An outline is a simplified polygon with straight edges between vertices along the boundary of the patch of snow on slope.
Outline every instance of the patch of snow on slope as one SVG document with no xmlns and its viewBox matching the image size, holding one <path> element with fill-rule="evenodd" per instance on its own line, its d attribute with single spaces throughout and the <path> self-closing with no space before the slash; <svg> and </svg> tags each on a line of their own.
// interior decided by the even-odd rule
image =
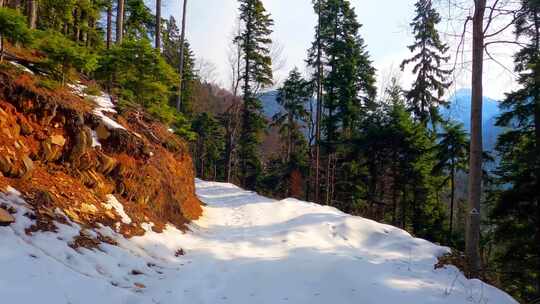
<svg viewBox="0 0 540 304">
<path fill-rule="evenodd" d="M 96 231 L 117 241 L 119 246 L 102 244 L 98 250 L 73 249 L 66 245 L 82 229 L 76 224 L 60 225 L 58 233 L 37 233 L 28 237 L 23 230 L 33 222 L 22 214 L 29 211 L 27 205 L 15 191 L 0 195 L 0 202 L 13 206 L 18 210 L 16 223 L 9 227 L 0 227 L 0 294 L 6 303 L 111 303 L 141 304 L 152 303 L 171 304 L 181 303 L 276 304 L 379 303 L 485 303 L 512 304 L 517 303 L 502 291 L 476 280 L 467 280 L 455 267 L 433 270 L 438 256 L 449 249 L 413 237 L 403 230 L 345 214 L 333 208 L 291 199 L 277 201 L 263 197 L 230 184 L 196 181 L 197 193 L 206 204 L 203 218 L 190 225 L 190 232 L 184 233 L 169 225 L 161 234 L 151 230 L 152 223 L 144 226 L 147 232 L 144 236 L 126 239 L 108 227 L 102 227 Z M 184 249 L 185 255 L 174 255 L 180 249 Z"/>
<path fill-rule="evenodd" d="M 114 195 L 107 195 L 107 203 L 103 205 L 109 210 L 114 209 L 119 216 L 120 216 L 123 223 L 128 225 L 132 223 L 131 219 L 125 212 L 123 205 L 118 201 Z"/>
<path fill-rule="evenodd" d="M 84 93 L 86 86 L 79 84 L 69 84 L 69 86 L 73 91 L 75 93 L 83 97 L 89 98 L 96 103 L 97 107 L 93 111 L 94 114 L 100 118 L 107 128 L 112 129 L 125 129 L 124 127 L 106 115 L 105 113 L 117 113 L 115 106 L 110 95 L 102 91 L 99 96 L 91 95 Z"/>
<path fill-rule="evenodd" d="M 25 66 L 16 62 L 12 61 L 9 61 L 9 63 L 23 71 L 33 75 L 35 74 L 34 72 Z"/>
</svg>

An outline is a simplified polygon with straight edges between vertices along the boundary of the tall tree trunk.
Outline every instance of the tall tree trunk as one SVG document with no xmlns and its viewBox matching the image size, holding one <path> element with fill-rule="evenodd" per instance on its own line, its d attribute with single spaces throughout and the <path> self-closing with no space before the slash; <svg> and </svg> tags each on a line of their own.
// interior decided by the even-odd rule
<svg viewBox="0 0 540 304">
<path fill-rule="evenodd" d="M 475 0 L 475 10 L 473 18 L 473 47 L 472 70 L 472 87 L 471 110 L 471 132 L 468 191 L 468 219 L 466 237 L 466 255 L 471 277 L 478 277 L 481 267 L 481 261 L 479 249 L 480 235 L 480 216 L 482 185 L 482 125 L 483 77 L 484 41 L 484 18 L 486 7 L 486 0 Z"/>
<path fill-rule="evenodd" d="M 317 203 L 320 203 L 320 154 L 321 129 L 320 125 L 322 108 L 322 74 L 321 51 L 322 53 L 320 37 L 321 29 L 321 1 L 319 0 L 318 5 L 318 13 L 317 36 L 317 96 L 316 119 L 316 136 L 315 159 L 315 197 L 314 201 Z"/>
<path fill-rule="evenodd" d="M 5 48 L 4 38 L 2 34 L 0 34 L 0 63 L 2 63 L 4 59 L 4 52 L 5 54 L 4 46 Z"/>
<path fill-rule="evenodd" d="M 161 48 L 161 18 L 162 20 L 161 11 L 161 0 L 156 0 L 156 27 L 155 32 L 156 30 L 155 37 L 155 47 L 159 52 Z"/>
<path fill-rule="evenodd" d="M 179 82 L 177 102 L 176 108 L 179 113 L 181 111 L 182 93 L 183 80 L 184 60 L 185 36 L 186 22 L 186 18 L 187 0 L 183 0 L 182 24 L 181 33 L 181 39 L 180 44 L 181 42 L 180 51 L 180 56 L 179 77 L 180 77 Z"/>
<path fill-rule="evenodd" d="M 249 106 L 251 102 L 250 89 L 250 59 L 250 55 L 245 49 L 244 58 L 244 77 L 243 97 L 244 101 L 242 117 L 242 137 L 248 129 L 249 125 Z M 246 155 L 242 152 L 241 158 L 242 164 L 242 173 L 241 171 L 242 179 L 242 186 L 246 187 L 247 183 L 247 172 Z M 251 36 L 253 28 L 252 26 L 251 13 L 246 21 L 246 38 L 245 43 L 248 44 L 251 42 Z"/>
<path fill-rule="evenodd" d="M 107 49 L 110 49 L 112 45 L 112 12 L 113 8 L 112 7 L 112 3 L 109 3 L 107 9 L 107 30 L 106 43 Z"/>
<path fill-rule="evenodd" d="M 533 97 L 535 101 L 534 117 L 535 127 L 535 152 L 536 158 L 535 163 L 536 189 L 540 189 L 540 93 L 538 89 L 538 84 L 535 85 L 535 93 Z M 540 50 L 540 20 L 539 11 L 535 9 L 534 14 L 534 31 L 535 29 L 534 45 L 536 50 L 535 55 L 534 62 L 538 62 L 539 58 L 538 57 Z M 536 192 L 536 223 L 537 223 L 535 239 L 537 244 L 540 244 L 540 193 Z M 536 285 L 537 294 L 540 295 L 540 276 L 537 276 Z M 535 67 L 535 73 L 536 75 L 540 74 L 540 67 Z M 540 263 L 537 263 L 537 272 L 540 273 Z M 540 250 L 537 254 L 540 258 Z M 534 80 L 538 81 L 537 76 Z"/>
<path fill-rule="evenodd" d="M 123 39 L 123 35 L 124 15 L 124 0 L 118 0 L 117 8 L 116 23 L 116 42 L 117 44 L 121 44 Z"/>
<path fill-rule="evenodd" d="M 38 1 L 39 0 L 29 0 L 28 3 L 28 26 L 32 29 L 36 29 L 37 21 Z"/>
<path fill-rule="evenodd" d="M 450 207 L 450 217 L 449 226 L 448 245 L 452 245 L 453 224 L 454 215 L 454 211 L 455 191 L 455 168 L 454 161 L 452 158 L 451 179 L 451 195 L 450 202 L 451 200 Z"/>
</svg>

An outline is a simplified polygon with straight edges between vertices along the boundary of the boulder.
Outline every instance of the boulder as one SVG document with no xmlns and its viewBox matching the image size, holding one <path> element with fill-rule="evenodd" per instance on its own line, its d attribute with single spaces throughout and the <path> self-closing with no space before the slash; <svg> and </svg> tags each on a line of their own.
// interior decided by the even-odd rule
<svg viewBox="0 0 540 304">
<path fill-rule="evenodd" d="M 111 135 L 111 134 L 107 128 L 103 123 L 100 123 L 98 127 L 96 129 L 96 133 L 99 140 L 107 140 Z"/>
<path fill-rule="evenodd" d="M 23 177 L 27 178 L 31 176 L 31 173 L 34 168 L 33 162 L 26 154 L 22 159 L 24 166 L 24 175 Z"/>
<path fill-rule="evenodd" d="M 15 222 L 15 218 L 8 212 L 2 208 L 0 208 L 0 226 L 7 226 Z"/>
<path fill-rule="evenodd" d="M 54 135 L 52 136 L 51 137 L 51 143 L 55 145 L 63 147 L 65 145 L 66 141 L 66 139 L 61 135 Z"/>
<path fill-rule="evenodd" d="M 6 154 L 5 155 L 3 151 L 1 155 L 0 153 L 0 173 L 1 171 L 4 175 L 9 176 L 12 170 L 14 164 L 9 155 Z"/>
<path fill-rule="evenodd" d="M 41 155 L 43 160 L 47 162 L 53 162 L 57 160 L 61 157 L 62 147 L 54 144 L 52 143 L 51 138 L 46 139 L 48 140 L 42 141 L 41 146 Z"/>
</svg>

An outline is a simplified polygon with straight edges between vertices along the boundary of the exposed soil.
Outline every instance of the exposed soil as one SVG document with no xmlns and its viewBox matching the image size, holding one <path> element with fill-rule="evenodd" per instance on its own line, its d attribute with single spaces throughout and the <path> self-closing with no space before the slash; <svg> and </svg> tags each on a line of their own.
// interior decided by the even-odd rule
<svg viewBox="0 0 540 304">
<path fill-rule="evenodd" d="M 167 222 L 184 229 L 186 223 L 201 216 L 202 208 L 195 194 L 193 165 L 186 145 L 183 140 L 168 131 L 166 127 L 140 111 L 129 111 L 111 116 L 127 129 L 106 129 L 106 138 L 100 138 L 101 147 L 93 148 L 92 132 L 103 126 L 100 119 L 92 111 L 96 105 L 90 100 L 78 96 L 67 87 L 48 88 L 42 84 L 47 78 L 23 72 L 9 64 L 1 64 L 0 69 L 0 191 L 5 190 L 8 185 L 18 189 L 35 212 L 27 215 L 36 219 L 36 225 L 27 229 L 27 233 L 56 229 L 54 222 L 66 222 L 64 215 L 84 227 L 95 227 L 98 223 L 115 228 L 121 223 L 119 229 L 125 237 L 144 234 L 141 223 L 153 222 L 155 231 L 161 231 Z M 123 203 L 126 213 L 133 219 L 131 224 L 122 224 L 119 215 L 105 206 L 108 194 L 112 194 Z M 105 241 L 82 235 L 72 242 L 73 247 L 95 248 L 97 243 Z M 24 54 L 31 60 L 35 54 Z"/>
</svg>

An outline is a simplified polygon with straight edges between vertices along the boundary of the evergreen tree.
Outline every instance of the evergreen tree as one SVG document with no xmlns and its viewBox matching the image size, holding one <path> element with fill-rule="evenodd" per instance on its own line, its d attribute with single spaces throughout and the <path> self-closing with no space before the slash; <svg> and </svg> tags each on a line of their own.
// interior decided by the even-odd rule
<svg viewBox="0 0 540 304">
<path fill-rule="evenodd" d="M 193 131 L 197 134 L 197 138 L 194 143 L 193 154 L 197 171 L 197 176 L 204 179 L 211 180 L 216 180 L 223 175 L 223 170 L 217 168 L 222 162 L 222 156 L 225 142 L 224 137 L 224 131 L 218 120 L 208 113 L 201 113 L 194 118 L 192 125 Z"/>
<path fill-rule="evenodd" d="M 257 182 L 257 178 L 261 170 L 261 165 L 258 151 L 261 133 L 266 123 L 262 115 L 262 105 L 256 94 L 257 90 L 272 85 L 272 65 L 269 47 L 271 43 L 270 35 L 273 22 L 260 0 L 240 0 L 240 19 L 243 24 L 243 31 L 235 38 L 235 42 L 239 43 L 242 50 L 244 65 L 244 71 L 242 72 L 244 105 L 242 111 L 242 129 L 239 143 L 240 147 L 239 153 L 242 185 L 249 189 L 255 189 Z"/>
<path fill-rule="evenodd" d="M 410 110 L 414 113 L 416 118 L 426 126 L 430 121 L 433 125 L 440 120 L 438 112 L 438 106 L 447 104 L 442 98 L 445 90 L 451 85 L 447 79 L 451 72 L 440 67 L 450 59 L 445 55 L 449 47 L 442 42 L 436 27 L 441 20 L 440 16 L 432 5 L 432 0 L 419 0 L 416 4 L 416 15 L 411 24 L 415 38 L 415 43 L 408 47 L 411 52 L 417 52 L 410 59 L 404 60 L 401 66 L 402 70 L 409 64 L 414 64 L 413 73 L 416 74 L 416 79 L 411 88 L 406 94 L 406 98 L 409 103 Z"/>
<path fill-rule="evenodd" d="M 324 75 L 314 75 L 317 79 L 322 76 L 323 94 L 323 114 L 321 120 L 322 140 L 326 162 L 326 168 L 323 173 L 326 181 L 325 202 L 338 201 L 342 204 L 350 203 L 354 204 L 355 191 L 357 185 L 352 172 L 347 171 L 355 170 L 355 164 L 362 161 L 353 159 L 358 155 L 353 152 L 350 143 L 358 134 L 368 109 L 373 109 L 376 92 L 375 85 L 375 70 L 372 66 L 363 40 L 359 33 L 360 26 L 356 15 L 349 1 L 337 0 L 314 2 L 316 11 L 320 14 L 320 27 L 317 34 L 317 38 L 308 54 L 308 62 L 317 72 L 320 61 L 323 65 Z M 319 62 L 319 46 L 321 50 L 321 59 Z M 336 180 L 340 181 L 337 189 Z"/>
<path fill-rule="evenodd" d="M 63 86 L 66 81 L 72 77 L 71 72 L 74 70 L 85 73 L 89 73 L 94 71 L 98 67 L 97 56 L 89 51 L 88 49 L 78 45 L 78 44 L 59 33 L 51 31 L 47 31 L 38 33 L 36 40 L 36 46 L 47 55 L 47 59 L 43 62 L 55 75 L 62 83 Z"/>
<path fill-rule="evenodd" d="M 302 132 L 308 124 L 308 114 L 306 108 L 307 103 L 311 95 L 310 83 L 303 79 L 297 68 L 294 68 L 290 73 L 283 85 L 278 91 L 277 102 L 283 107 L 283 111 L 273 116 L 273 124 L 278 126 L 282 141 L 285 145 L 283 156 L 281 160 L 284 168 L 280 171 L 283 175 L 281 179 L 289 182 L 285 190 L 290 195 L 300 195 L 301 189 L 298 189 L 298 180 L 293 179 L 301 179 L 302 174 L 307 168 L 307 152 L 308 148 L 305 136 Z"/>
<path fill-rule="evenodd" d="M 304 136 L 301 132 L 301 129 L 306 126 L 307 122 L 308 114 L 306 109 L 306 105 L 311 95 L 309 84 L 310 83 L 303 79 L 297 68 L 294 68 L 291 72 L 281 88 L 278 90 L 277 101 L 284 109 L 273 116 L 273 124 L 279 126 L 283 142 L 285 142 L 285 161 L 290 161 L 292 154 L 296 152 L 296 144 L 300 141 L 305 141 Z"/>
<path fill-rule="evenodd" d="M 16 43 L 21 42 L 26 43 L 30 41 L 31 37 L 31 31 L 27 28 L 25 18 L 16 11 L 8 8 L 0 8 L 0 63 L 3 62 L 5 50 L 5 39 L 9 40 Z"/>
<path fill-rule="evenodd" d="M 459 171 L 463 172 L 467 169 L 468 161 L 468 155 L 469 141 L 466 132 L 463 128 L 463 124 L 448 122 L 443 125 L 444 129 L 443 133 L 438 134 L 438 139 L 436 159 L 439 161 L 434 168 L 434 173 L 440 175 L 445 175 L 449 173 L 448 177 L 443 180 L 445 185 L 448 181 L 450 184 L 450 206 L 448 242 L 452 245 L 452 238 L 454 218 L 455 189 L 456 175 Z"/>
<path fill-rule="evenodd" d="M 124 30 L 126 37 L 133 39 L 149 39 L 151 34 L 155 31 L 155 17 L 150 9 L 145 4 L 144 0 L 126 0 L 126 17 L 124 23 Z"/>
<path fill-rule="evenodd" d="M 112 92 L 117 94 L 123 104 L 133 103 L 146 108 L 153 114 L 166 123 L 174 123 L 183 118 L 177 115 L 168 104 L 169 100 L 173 93 L 173 88 L 176 83 L 177 75 L 172 67 L 171 68 L 152 46 L 149 41 L 144 39 L 138 41 L 126 39 L 121 45 L 117 45 L 106 51 L 104 55 L 100 58 L 99 67 L 97 74 L 98 79 L 109 82 L 112 74 L 114 80 Z"/>
<path fill-rule="evenodd" d="M 524 302 L 530 302 L 540 298 L 540 129 L 540 60 L 540 2 L 533 0 L 523 0 L 516 28 L 517 35 L 528 42 L 515 56 L 515 69 L 520 75 L 518 81 L 522 88 L 507 95 L 501 106 L 504 112 L 498 119 L 497 126 L 507 127 L 509 131 L 499 137 L 497 148 L 500 155 L 500 163 L 496 171 L 499 188 L 492 193 L 496 201 L 490 216 L 496 226 L 495 237 L 499 250 L 497 260 L 503 283 L 514 296 Z"/>
</svg>

